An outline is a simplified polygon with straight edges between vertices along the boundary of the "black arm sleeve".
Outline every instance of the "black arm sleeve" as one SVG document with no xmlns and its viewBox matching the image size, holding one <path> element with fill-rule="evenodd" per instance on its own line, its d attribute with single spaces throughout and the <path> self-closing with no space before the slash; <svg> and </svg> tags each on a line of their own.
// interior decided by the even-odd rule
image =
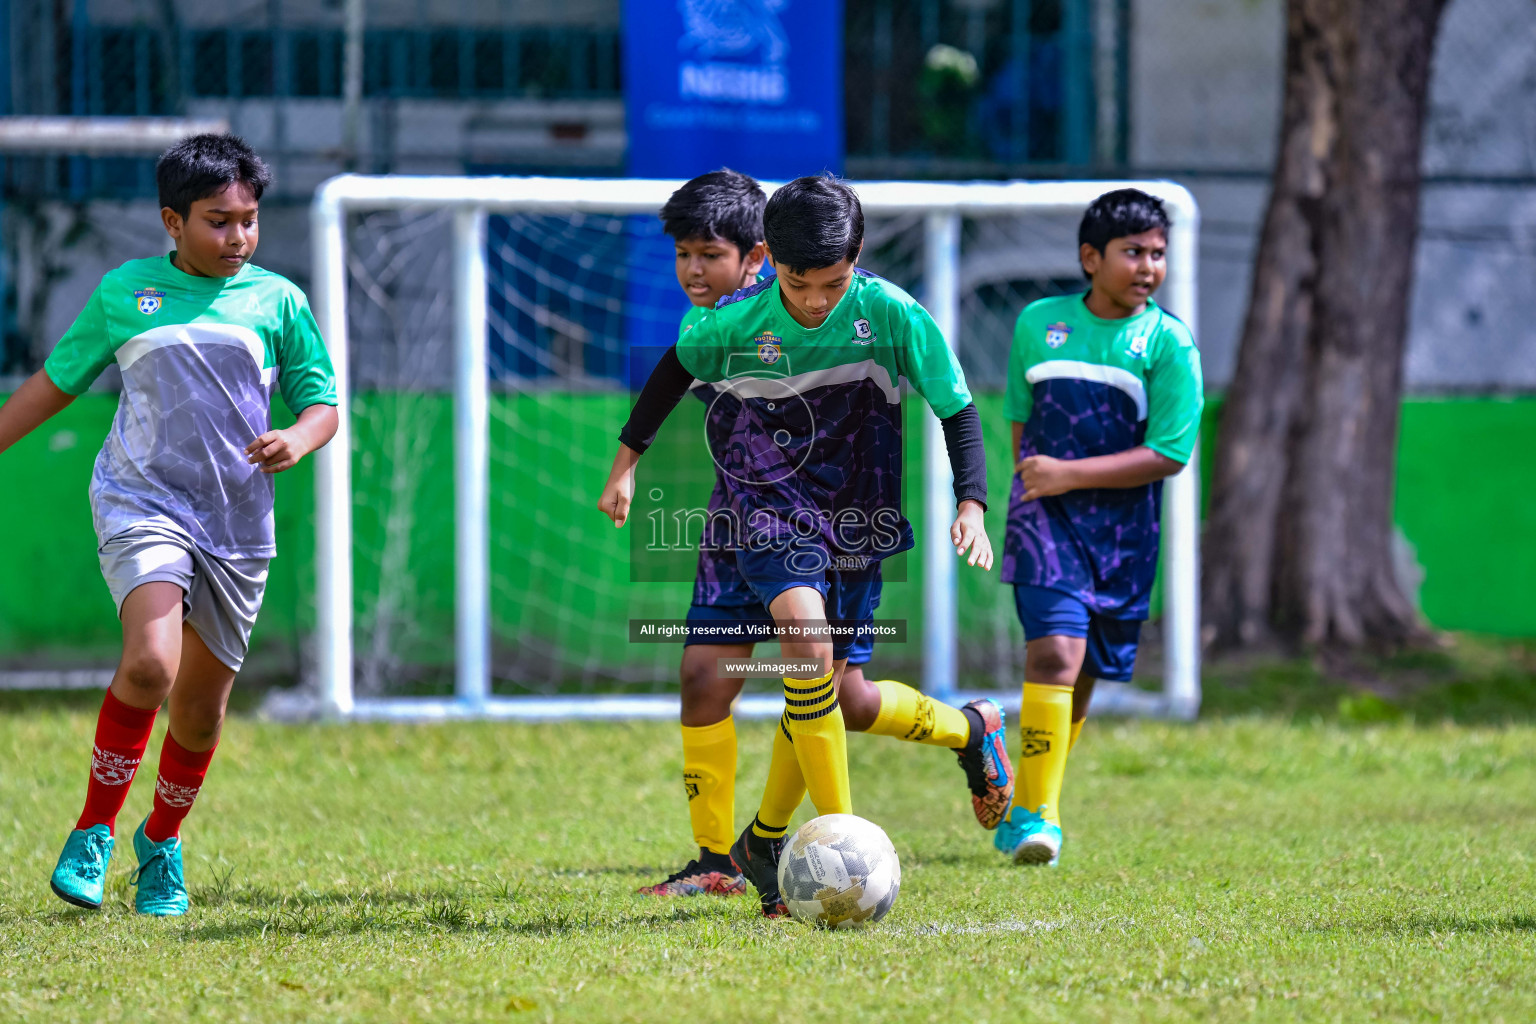
<svg viewBox="0 0 1536 1024">
<path fill-rule="evenodd" d="M 972 402 L 951 417 L 941 420 L 947 453 L 953 472 L 954 495 L 957 505 L 964 500 L 974 500 L 986 508 L 987 480 L 981 421 L 976 406 Z"/>
<path fill-rule="evenodd" d="M 619 435 L 619 441 L 642 455 L 653 442 L 662 424 L 687 392 L 694 378 L 681 364 L 674 345 L 666 351 L 643 387 L 630 416 Z"/>
</svg>

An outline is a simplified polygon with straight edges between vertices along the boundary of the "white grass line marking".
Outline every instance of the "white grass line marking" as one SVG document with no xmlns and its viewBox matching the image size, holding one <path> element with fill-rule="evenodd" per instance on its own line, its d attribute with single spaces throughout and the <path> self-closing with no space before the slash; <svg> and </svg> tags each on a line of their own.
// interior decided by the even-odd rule
<svg viewBox="0 0 1536 1024">
<path fill-rule="evenodd" d="M 911 925 L 892 930 L 899 934 L 914 935 L 965 935 L 1007 933 L 1038 934 L 1048 933 L 1064 927 L 1069 921 L 1043 921 L 1003 920 L 1005 921 L 976 924 L 931 923 Z"/>
</svg>

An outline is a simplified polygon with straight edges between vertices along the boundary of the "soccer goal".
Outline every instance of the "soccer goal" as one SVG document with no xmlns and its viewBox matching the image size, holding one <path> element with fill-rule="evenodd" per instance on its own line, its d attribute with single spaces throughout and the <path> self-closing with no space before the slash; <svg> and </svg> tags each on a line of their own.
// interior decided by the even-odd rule
<svg viewBox="0 0 1536 1024">
<path fill-rule="evenodd" d="M 634 641 L 633 621 L 684 618 L 692 573 L 634 584 L 629 542 L 641 519 L 615 532 L 594 506 L 648 352 L 672 343 L 685 305 L 655 213 L 680 182 L 645 180 L 344 175 L 321 185 L 312 204 L 313 306 L 334 360 L 344 413 L 336 439 L 316 459 L 316 636 L 310 692 L 326 714 L 367 718 L 673 716 L 680 646 Z M 1195 328 L 1198 209 L 1189 192 L 1171 182 L 870 183 L 855 184 L 867 215 L 864 265 L 920 297 L 955 348 L 982 410 L 993 461 L 991 534 L 1001 556 L 1008 443 L 1000 399 L 1013 321 L 1026 301 L 1081 288 L 1075 231 L 1082 209 L 1103 191 L 1131 184 L 1164 198 L 1173 220 L 1169 273 L 1159 301 Z M 951 478 L 937 420 L 914 406 L 908 428 L 907 512 L 919 534 L 901 586 L 888 586 L 878 617 L 907 622 L 907 643 L 875 648 L 880 673 L 911 679 L 942 699 L 966 699 L 976 690 L 1017 700 L 1023 648 L 1008 591 L 996 577 L 958 567 L 946 534 L 952 513 Z M 1189 719 L 1199 707 L 1198 472 L 1193 463 L 1165 487 L 1161 692 L 1102 686 L 1095 699 L 1113 710 Z M 777 686 L 752 693 L 750 684 L 738 713 L 777 714 Z"/>
</svg>

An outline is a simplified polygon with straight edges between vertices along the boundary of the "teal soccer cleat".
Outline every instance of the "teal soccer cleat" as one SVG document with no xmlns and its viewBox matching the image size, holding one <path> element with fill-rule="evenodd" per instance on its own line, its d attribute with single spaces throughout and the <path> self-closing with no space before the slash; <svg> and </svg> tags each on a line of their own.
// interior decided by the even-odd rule
<svg viewBox="0 0 1536 1024">
<path fill-rule="evenodd" d="M 1041 805 L 1034 813 L 1022 807 L 1013 808 L 1008 817 L 996 830 L 993 843 L 999 851 L 1012 857 L 1015 864 L 1057 866 L 1062 840 L 1062 832 L 1059 826 L 1042 818 L 1047 806 Z"/>
<path fill-rule="evenodd" d="M 147 819 L 136 830 L 133 839 L 134 849 L 140 865 L 130 879 L 130 883 L 136 885 L 135 910 L 144 915 L 167 917 L 184 915 L 188 910 L 189 902 L 184 875 L 180 837 L 173 837 L 160 843 L 150 842 L 144 830 Z"/>
<path fill-rule="evenodd" d="M 114 838 L 106 825 L 98 824 L 86 829 L 74 829 L 69 835 L 50 881 L 51 889 L 59 898 L 73 905 L 88 909 L 99 909 L 103 902 L 106 872 L 114 845 Z"/>
</svg>

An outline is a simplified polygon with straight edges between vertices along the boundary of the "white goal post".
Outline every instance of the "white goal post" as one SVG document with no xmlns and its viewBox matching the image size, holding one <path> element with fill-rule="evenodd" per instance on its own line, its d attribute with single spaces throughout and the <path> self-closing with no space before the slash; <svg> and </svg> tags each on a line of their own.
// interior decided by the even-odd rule
<svg viewBox="0 0 1536 1024">
<path fill-rule="evenodd" d="M 344 717 L 420 719 L 455 717 L 534 718 L 676 716 L 676 696 L 496 697 L 491 693 L 490 636 L 489 453 L 486 219 L 489 214 L 654 214 L 682 182 L 655 180 L 341 175 L 319 186 L 312 205 L 313 307 L 335 366 L 342 415 L 336 438 L 316 455 L 317 637 L 313 687 L 321 712 Z M 453 218 L 453 378 L 455 606 L 455 697 L 358 698 L 354 694 L 354 626 L 351 449 L 346 235 L 348 214 L 405 208 L 451 210 Z M 1068 181 L 989 183 L 881 182 L 854 183 L 867 215 L 920 215 L 925 219 L 922 299 L 953 347 L 966 345 L 959 329 L 961 221 L 1039 212 L 1076 213 L 1108 189 L 1136 186 L 1165 200 L 1173 222 L 1165 300 L 1196 334 L 1198 207 L 1186 188 L 1166 181 Z M 1191 719 L 1200 703 L 1198 575 L 1199 486 L 1195 458 L 1165 486 L 1163 534 L 1164 692 L 1158 695 L 1103 685 L 1095 696 L 1096 709 Z M 953 504 L 951 477 L 939 423 L 927 415 L 923 451 L 926 536 L 920 539 L 923 591 L 922 651 L 923 689 L 945 700 L 964 696 L 956 693 L 958 620 L 954 555 L 947 535 Z M 782 699 L 765 695 L 743 697 L 737 713 L 776 716 Z"/>
</svg>

